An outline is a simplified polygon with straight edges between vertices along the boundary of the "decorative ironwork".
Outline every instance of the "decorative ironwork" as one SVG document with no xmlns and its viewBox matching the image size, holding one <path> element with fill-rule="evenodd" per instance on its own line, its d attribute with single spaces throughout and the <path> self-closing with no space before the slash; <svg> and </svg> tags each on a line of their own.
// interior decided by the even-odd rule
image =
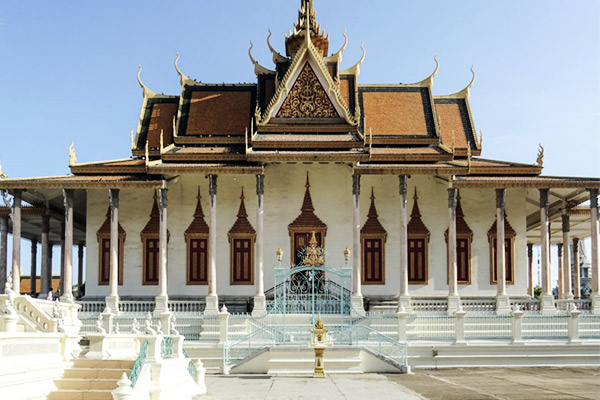
<svg viewBox="0 0 600 400">
<path fill-rule="evenodd" d="M 172 337 L 168 336 L 164 337 L 163 338 L 161 344 L 161 357 L 168 357 L 172 356 L 173 352 L 173 346 Z"/>
<path fill-rule="evenodd" d="M 277 114 L 277 117 L 298 118 L 341 118 L 336 110 L 327 94 L 309 63 L 307 62 L 295 82 Z"/>
<path fill-rule="evenodd" d="M 131 381 L 131 387 L 134 388 L 138 379 L 145 362 L 147 355 L 147 347 L 149 341 L 145 340 L 140 351 L 129 376 L 129 380 Z"/>
</svg>

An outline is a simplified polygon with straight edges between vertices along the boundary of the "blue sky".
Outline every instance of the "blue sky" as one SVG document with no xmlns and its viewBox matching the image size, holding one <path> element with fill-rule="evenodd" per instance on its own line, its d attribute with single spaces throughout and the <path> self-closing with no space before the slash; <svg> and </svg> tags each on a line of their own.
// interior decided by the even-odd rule
<svg viewBox="0 0 600 400">
<path fill-rule="evenodd" d="M 79 162 L 130 157 L 130 131 L 136 128 L 143 98 L 136 77 L 138 63 L 143 66 L 142 79 L 152 90 L 172 94 L 180 93 L 179 79 L 172 64 L 177 50 L 181 56 L 178 66 L 190 77 L 205 82 L 252 82 L 256 80 L 247 53 L 250 39 L 254 42 L 253 56 L 266 67 L 273 65 L 265 40 L 270 27 L 273 46 L 284 54 L 283 37 L 296 20 L 300 0 L 169 1 L 143 1 L 5 1 L 0 3 L 0 162 L 9 177 L 68 174 L 67 146 L 74 140 Z M 330 37 L 330 52 L 341 47 L 345 28 L 350 40 L 341 66 L 352 66 L 361 56 L 360 44 L 364 41 L 367 54 L 358 83 L 411 83 L 427 77 L 434 69 L 433 57 L 437 54 L 441 65 L 433 87 L 434 94 L 450 94 L 463 89 L 471 79 L 470 67 L 473 63 L 477 76 L 470 99 L 476 129 L 483 131 L 483 157 L 534 164 L 539 142 L 545 147 L 544 175 L 600 176 L 600 73 L 600 2 L 595 0 L 411 1 L 314 0 L 318 20 Z"/>
</svg>

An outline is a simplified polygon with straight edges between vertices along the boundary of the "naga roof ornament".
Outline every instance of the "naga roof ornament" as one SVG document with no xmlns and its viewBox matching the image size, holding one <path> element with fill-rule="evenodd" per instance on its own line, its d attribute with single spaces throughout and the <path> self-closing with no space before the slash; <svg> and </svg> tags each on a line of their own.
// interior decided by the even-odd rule
<svg viewBox="0 0 600 400">
<path fill-rule="evenodd" d="M 273 61 L 274 63 L 283 62 L 287 62 L 291 59 L 282 55 L 274 49 L 270 43 L 270 38 L 272 34 L 270 28 L 268 31 L 269 33 L 267 37 L 267 44 L 269 48 L 273 55 Z"/>
<path fill-rule="evenodd" d="M 140 77 L 142 69 L 141 65 L 138 65 L 139 69 L 137 75 L 137 79 L 140 86 L 143 90 L 143 97 L 146 98 L 151 98 L 160 97 L 161 95 L 154 91 L 150 89 L 141 81 L 141 77 Z"/>
<path fill-rule="evenodd" d="M 345 29 L 343 33 L 344 39 L 344 43 L 340 49 L 335 53 L 328 57 L 324 59 L 324 62 L 334 62 L 341 63 L 342 59 L 342 54 L 345 50 L 347 46 L 348 42 L 348 37 Z"/>
<path fill-rule="evenodd" d="M 255 67 L 254 71 L 256 75 L 275 74 L 275 71 L 271 70 L 268 69 L 260 65 L 253 57 L 251 53 L 251 51 L 253 47 L 253 43 L 254 42 L 250 41 L 250 46 L 248 52 L 249 57 L 251 61 L 254 65 Z"/>
<path fill-rule="evenodd" d="M 345 70 L 341 71 L 340 70 L 340 75 L 344 75 L 349 74 L 357 76 L 360 74 L 360 66 L 364 61 L 366 55 L 366 51 L 364 46 L 364 42 L 361 43 L 362 55 L 359 61 L 353 66 Z"/>
<path fill-rule="evenodd" d="M 472 65 L 470 69 L 472 73 L 472 78 L 470 82 L 465 88 L 460 91 L 450 95 L 436 96 L 438 98 L 461 98 L 468 99 L 470 96 L 470 90 L 475 80 L 476 75 L 474 71 L 474 66 Z"/>
<path fill-rule="evenodd" d="M 195 81 L 186 75 L 182 73 L 178 66 L 179 55 L 177 51 L 176 53 L 176 57 L 174 63 L 175 68 L 177 72 L 180 77 L 180 84 L 182 87 L 186 85 L 192 85 L 196 83 Z"/>
</svg>

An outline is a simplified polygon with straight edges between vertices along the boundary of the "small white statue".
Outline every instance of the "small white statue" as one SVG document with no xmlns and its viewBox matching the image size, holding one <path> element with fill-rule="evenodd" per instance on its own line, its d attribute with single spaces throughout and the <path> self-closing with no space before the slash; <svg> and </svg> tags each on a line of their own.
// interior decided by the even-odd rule
<svg viewBox="0 0 600 400">
<path fill-rule="evenodd" d="M 132 325 L 132 333 L 138 335 L 142 332 L 140 332 L 140 328 L 139 321 L 136 319 L 138 318 L 134 318 Z"/>
<path fill-rule="evenodd" d="M 152 316 L 150 312 L 149 312 L 145 321 L 145 334 L 150 335 L 156 335 L 156 330 L 153 329 L 151 325 L 152 323 Z"/>
<path fill-rule="evenodd" d="M 106 331 L 102 325 L 102 323 L 101 319 L 98 319 L 96 322 L 96 332 L 102 334 L 106 334 Z"/>
<path fill-rule="evenodd" d="M 46 300 L 51 301 L 53 301 L 54 295 L 53 291 L 51 290 L 50 290 L 47 295 Z"/>
<path fill-rule="evenodd" d="M 171 322 L 171 327 L 170 332 L 171 330 L 171 335 L 179 336 L 179 332 L 176 328 L 176 318 L 177 317 L 173 316 Z"/>
<path fill-rule="evenodd" d="M 156 333 L 160 335 L 164 335 L 164 332 L 162 330 L 162 324 L 161 320 L 158 320 L 157 323 L 157 328 Z"/>
</svg>

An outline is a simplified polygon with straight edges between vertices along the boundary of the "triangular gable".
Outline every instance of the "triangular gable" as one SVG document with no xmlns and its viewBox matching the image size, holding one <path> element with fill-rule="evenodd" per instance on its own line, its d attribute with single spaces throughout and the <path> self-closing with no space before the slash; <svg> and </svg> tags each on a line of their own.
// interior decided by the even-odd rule
<svg viewBox="0 0 600 400">
<path fill-rule="evenodd" d="M 278 117 L 283 106 L 298 99 L 298 93 L 308 89 L 310 97 L 314 98 L 318 95 L 322 100 L 328 99 L 335 113 L 328 112 L 329 118 L 342 118 L 347 123 L 353 126 L 357 125 L 339 90 L 339 84 L 335 82 L 329 73 L 321 57 L 310 41 L 304 43 L 294 56 L 288 70 L 281 80 L 271 101 L 264 113 L 258 119 L 258 125 L 266 125 L 274 117 Z M 303 84 L 307 77 L 312 85 L 307 87 Z M 289 111 L 285 108 L 281 115 L 287 115 Z M 312 116 L 308 118 L 328 118 Z"/>
<path fill-rule="evenodd" d="M 279 118 L 341 118 L 341 116 L 336 110 L 331 100 L 327 94 L 309 63 L 307 61 L 304 66 L 293 85 L 289 93 L 283 102 L 276 116 Z"/>
</svg>

